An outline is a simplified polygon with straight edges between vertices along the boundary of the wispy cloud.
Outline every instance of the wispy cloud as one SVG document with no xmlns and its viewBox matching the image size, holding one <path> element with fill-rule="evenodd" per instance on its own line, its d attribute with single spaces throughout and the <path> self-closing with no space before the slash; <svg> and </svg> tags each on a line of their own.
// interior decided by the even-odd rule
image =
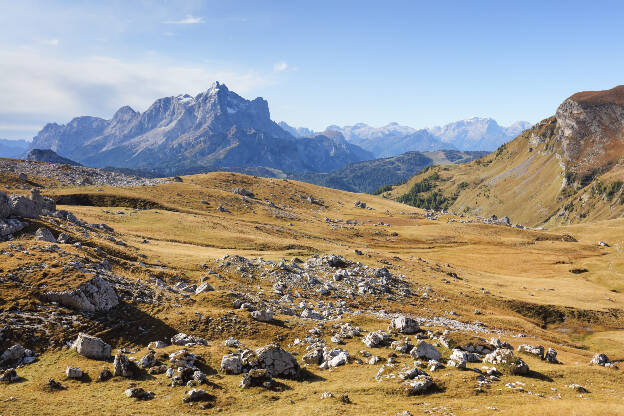
<svg viewBox="0 0 624 416">
<path fill-rule="evenodd" d="M 224 82 L 233 90 L 242 94 L 270 85 L 274 82 L 269 74 L 261 74 L 252 69 L 232 70 L 225 64 L 184 64 L 159 56 L 143 56 L 133 60 L 122 60 L 110 57 L 100 57 L 94 56 L 69 59 L 31 49 L 4 50 L 0 47 L 0 97 L 0 132 L 11 130 L 26 130 L 30 127 L 48 122 L 66 122 L 77 115 L 91 115 L 110 118 L 116 109 L 124 105 L 129 105 L 142 112 L 157 98 L 185 93 L 196 94 L 206 89 L 216 80 Z"/>
<path fill-rule="evenodd" d="M 58 46 L 60 42 L 59 41 L 58 39 L 45 39 L 40 41 L 40 43 L 43 45 L 50 46 L 54 46 L 54 47 Z"/>
<path fill-rule="evenodd" d="M 191 24 L 200 24 L 204 23 L 204 21 L 203 17 L 196 17 L 192 15 L 186 15 L 186 17 L 182 19 L 178 20 L 168 20 L 163 22 L 163 23 L 168 24 L 182 24 L 186 25 Z"/>
<path fill-rule="evenodd" d="M 284 71 L 289 68 L 287 62 L 283 61 L 280 62 L 274 64 L 274 70 L 278 72 Z"/>
</svg>

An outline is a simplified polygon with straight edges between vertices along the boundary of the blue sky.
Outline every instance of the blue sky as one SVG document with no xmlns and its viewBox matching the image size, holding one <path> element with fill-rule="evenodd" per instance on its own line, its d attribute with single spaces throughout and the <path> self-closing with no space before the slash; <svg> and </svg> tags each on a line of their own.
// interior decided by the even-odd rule
<svg viewBox="0 0 624 416">
<path fill-rule="evenodd" d="M 216 79 L 248 99 L 260 96 L 268 99 L 273 119 L 319 130 L 330 124 L 343 125 L 364 122 L 377 126 L 397 122 L 415 127 L 428 127 L 474 116 L 491 117 L 506 125 L 520 119 L 534 122 L 553 114 L 559 102 L 576 91 L 606 89 L 624 82 L 624 3 L 616 1 L 526 1 L 518 2 L 496 1 L 271 1 L 0 1 L 0 137 L 29 139 L 47 122 L 65 123 L 78 114 L 110 118 L 116 109 L 127 104 L 142 112 L 158 97 L 203 91 Z"/>
</svg>

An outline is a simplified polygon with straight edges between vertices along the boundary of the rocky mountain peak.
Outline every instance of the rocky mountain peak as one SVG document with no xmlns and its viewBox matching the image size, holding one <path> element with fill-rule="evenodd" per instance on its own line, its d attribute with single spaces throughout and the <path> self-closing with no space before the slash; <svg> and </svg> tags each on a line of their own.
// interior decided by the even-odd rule
<svg viewBox="0 0 624 416">
<path fill-rule="evenodd" d="M 561 144 L 562 154 L 568 169 L 578 176 L 596 173 L 610 164 L 619 160 L 624 149 L 624 86 L 619 86 L 610 90 L 600 91 L 586 91 L 575 94 L 568 98 L 558 108 L 555 115 L 559 134 L 554 138 Z"/>
</svg>

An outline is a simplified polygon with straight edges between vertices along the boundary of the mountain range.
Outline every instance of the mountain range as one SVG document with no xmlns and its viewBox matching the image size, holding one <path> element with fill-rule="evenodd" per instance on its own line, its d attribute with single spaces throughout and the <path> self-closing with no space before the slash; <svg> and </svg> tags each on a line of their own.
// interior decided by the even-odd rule
<svg viewBox="0 0 624 416">
<path fill-rule="evenodd" d="M 24 140 L 18 140 L 0 139 L 0 157 L 9 158 L 18 158 L 24 156 L 30 144 L 30 143 Z"/>
<path fill-rule="evenodd" d="M 261 98 L 247 100 L 227 88 L 224 84 L 216 82 L 206 91 L 195 96 L 183 95 L 162 98 L 155 101 L 143 114 L 127 106 L 120 108 L 110 120 L 86 116 L 75 118 L 65 125 L 47 124 L 34 138 L 29 149 L 51 149 L 61 156 L 91 167 L 110 167 L 157 171 L 161 174 L 179 174 L 223 167 L 261 166 L 286 171 L 310 171 L 317 172 L 334 170 L 351 163 L 374 158 L 371 153 L 346 141 L 343 136 L 335 132 L 320 133 L 312 137 L 296 138 L 271 120 L 267 101 Z"/>
<path fill-rule="evenodd" d="M 493 151 L 504 143 L 516 137 L 523 131 L 531 127 L 531 123 L 524 121 L 519 121 L 507 127 L 500 126 L 494 119 L 474 117 L 466 120 L 461 120 L 441 126 L 424 129 L 418 129 L 393 122 L 381 127 L 373 127 L 362 122 L 351 126 L 344 126 L 330 125 L 325 129 L 339 132 L 351 143 L 359 146 L 371 152 L 378 158 L 392 157 L 410 151 L 458 150 L 465 151 Z M 313 135 L 312 130 L 303 127 L 295 128 L 283 122 L 279 125 L 296 137 L 304 137 Z"/>
<path fill-rule="evenodd" d="M 331 172 L 361 161 L 392 157 L 411 151 L 462 150 L 491 150 L 510 139 L 530 125 L 522 121 L 508 127 L 502 127 L 493 119 L 473 118 L 430 129 L 418 129 L 393 123 L 377 128 L 362 123 L 341 127 L 332 125 L 322 132 L 315 132 L 307 128 L 294 128 L 283 122 L 278 124 L 271 120 L 268 103 L 260 97 L 248 100 L 229 90 L 226 85 L 216 82 L 207 90 L 195 96 L 186 94 L 158 99 L 142 114 L 127 106 L 122 107 L 109 119 L 87 116 L 76 117 L 66 124 L 49 123 L 34 138 L 27 150 L 50 149 L 60 156 L 89 167 L 129 169 L 153 176 L 179 175 L 214 170 L 272 169 L 282 172 Z"/>
</svg>

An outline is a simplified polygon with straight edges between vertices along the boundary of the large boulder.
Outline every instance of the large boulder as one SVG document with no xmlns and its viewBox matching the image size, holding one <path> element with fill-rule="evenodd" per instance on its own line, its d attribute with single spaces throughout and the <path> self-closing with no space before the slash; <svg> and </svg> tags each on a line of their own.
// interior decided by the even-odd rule
<svg viewBox="0 0 624 416">
<path fill-rule="evenodd" d="M 86 357 L 98 360 L 107 360 L 111 358 L 111 346 L 99 338 L 82 333 L 80 333 L 72 345 L 72 346 L 77 352 L 77 353 Z"/>
<path fill-rule="evenodd" d="M 390 323 L 390 330 L 396 331 L 405 334 L 414 334 L 420 330 L 418 323 L 413 319 L 402 315 L 393 319 Z"/>
<path fill-rule="evenodd" d="M 22 195 L 11 195 L 9 198 L 10 209 L 11 209 L 10 215 L 16 217 L 37 218 L 40 213 L 40 207 L 32 200 Z"/>
<path fill-rule="evenodd" d="M 264 347 L 257 349 L 256 352 L 260 366 L 268 371 L 269 374 L 273 377 L 296 377 L 299 373 L 300 367 L 295 357 L 291 354 L 275 344 L 271 344 Z"/>
<path fill-rule="evenodd" d="M 487 355 L 483 358 L 483 363 L 489 363 L 497 365 L 508 370 L 509 373 L 513 375 L 525 375 L 529 373 L 529 366 L 521 359 L 513 354 L 513 350 L 507 349 L 499 349 Z"/>
<path fill-rule="evenodd" d="M 58 243 L 56 239 L 50 230 L 44 227 L 40 227 L 36 232 L 35 235 L 35 239 L 38 241 L 42 241 L 54 243 Z"/>
<path fill-rule="evenodd" d="M 611 363 L 609 357 L 605 354 L 600 353 L 595 355 L 594 356 L 590 362 L 590 365 L 596 365 L 605 366 Z"/>
<path fill-rule="evenodd" d="M 438 361 L 440 360 L 441 356 L 440 352 L 433 345 L 423 341 L 420 341 L 416 346 L 411 352 L 412 356 L 416 359 L 424 359 Z"/>
<path fill-rule="evenodd" d="M 383 331 L 379 330 L 370 333 L 362 340 L 364 344 L 368 346 L 369 348 L 382 347 L 386 345 L 390 339 L 389 335 Z"/>
<path fill-rule="evenodd" d="M 6 218 L 10 215 L 11 209 L 8 196 L 4 193 L 0 191 L 0 218 Z"/>
<path fill-rule="evenodd" d="M 68 307 L 85 312 L 97 312 L 108 311 L 119 304 L 119 299 L 115 291 L 109 283 L 99 275 L 92 279 L 79 285 L 76 289 L 69 291 L 50 291 L 45 294 L 48 300 L 58 302 Z"/>
<path fill-rule="evenodd" d="M 118 376 L 127 378 L 135 376 L 136 372 L 136 364 L 131 361 L 122 353 L 118 353 L 115 357 L 113 365 L 113 372 L 114 376 Z"/>
<path fill-rule="evenodd" d="M 27 227 L 27 223 L 13 218 L 0 218 L 0 237 L 1 237 L 16 233 Z"/>
<path fill-rule="evenodd" d="M 229 374 L 241 374 L 243 371 L 243 365 L 242 360 L 240 354 L 227 354 L 222 357 L 221 365 L 221 369 L 224 373 Z"/>
</svg>

